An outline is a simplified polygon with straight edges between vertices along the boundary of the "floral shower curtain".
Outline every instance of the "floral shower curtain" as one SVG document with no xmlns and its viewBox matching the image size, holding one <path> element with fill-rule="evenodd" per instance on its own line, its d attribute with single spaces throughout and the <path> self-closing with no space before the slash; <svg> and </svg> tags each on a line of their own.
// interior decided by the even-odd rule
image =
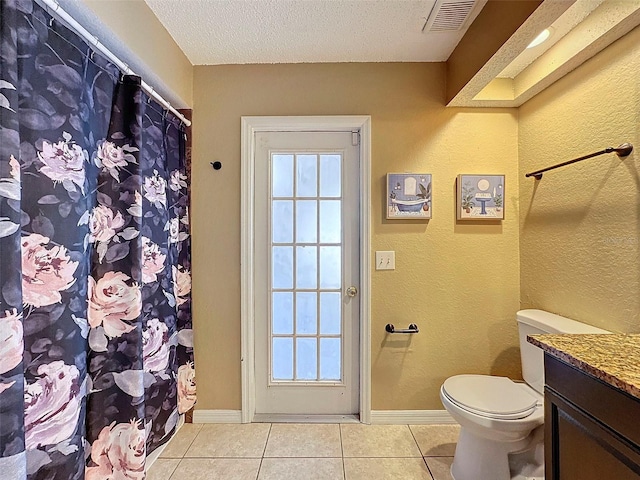
<svg viewBox="0 0 640 480">
<path fill-rule="evenodd" d="M 190 304 L 190 247 L 184 127 L 142 91 L 139 77 L 122 76 L 118 69 L 31 0 L 0 0 L 0 472 L 3 479 L 144 479 L 146 455 L 170 439 L 181 415 L 196 403 Z"/>
</svg>

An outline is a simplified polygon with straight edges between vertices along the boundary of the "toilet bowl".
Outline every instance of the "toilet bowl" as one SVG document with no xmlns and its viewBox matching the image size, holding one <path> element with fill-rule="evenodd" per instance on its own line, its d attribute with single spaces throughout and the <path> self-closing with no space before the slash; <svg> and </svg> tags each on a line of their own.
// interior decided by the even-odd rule
<svg viewBox="0 0 640 480">
<path fill-rule="evenodd" d="M 454 480 L 483 480 L 538 479 L 544 478 L 543 459 L 541 454 L 537 464 L 535 461 L 536 449 L 541 446 L 544 411 L 542 395 L 525 384 L 512 382 L 509 378 L 478 375 L 459 375 L 447 379 L 440 389 L 441 401 L 449 413 L 462 427 L 451 471 Z M 519 468 L 509 461 L 509 454 L 531 451 L 530 460 Z M 526 468 L 526 474 L 521 471 Z"/>
<path fill-rule="evenodd" d="M 527 335 L 549 333 L 590 333 L 605 334 L 610 332 L 547 312 L 531 309 L 519 311 L 517 315 L 522 372 L 525 383 L 518 383 L 504 377 L 481 375 L 458 375 L 448 378 L 440 388 L 440 397 L 444 407 L 461 426 L 460 434 L 451 470 L 453 480 L 544 480 L 543 437 L 544 410 L 543 403 L 544 381 L 543 351 L 527 342 Z"/>
</svg>

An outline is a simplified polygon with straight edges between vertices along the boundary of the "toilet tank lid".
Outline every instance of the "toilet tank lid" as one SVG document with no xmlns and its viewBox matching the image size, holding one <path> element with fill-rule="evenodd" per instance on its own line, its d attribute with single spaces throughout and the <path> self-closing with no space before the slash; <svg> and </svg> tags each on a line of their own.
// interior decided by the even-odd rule
<svg viewBox="0 0 640 480">
<path fill-rule="evenodd" d="M 612 332 L 551 313 L 542 310 L 532 309 L 517 311 L 517 320 L 518 322 L 530 325 L 548 333 L 592 334 L 608 334 Z"/>
</svg>

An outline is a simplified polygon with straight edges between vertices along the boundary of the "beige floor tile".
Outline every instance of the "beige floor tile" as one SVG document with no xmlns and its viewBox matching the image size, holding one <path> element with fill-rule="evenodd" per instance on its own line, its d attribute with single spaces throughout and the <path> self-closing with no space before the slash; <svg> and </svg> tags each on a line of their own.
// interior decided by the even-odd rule
<svg viewBox="0 0 640 480">
<path fill-rule="evenodd" d="M 256 480 L 260 464 L 260 459 L 236 459 L 218 458 L 214 459 L 206 458 L 183 458 L 170 479 L 175 480 L 223 480 Z"/>
<path fill-rule="evenodd" d="M 453 480 L 450 471 L 451 465 L 453 461 L 453 457 L 427 457 L 425 459 L 430 471 L 433 476 L 434 480 Z"/>
<path fill-rule="evenodd" d="M 205 424 L 191 445 L 184 457 L 201 457 L 262 458 L 269 430 L 271 424 L 255 423 L 253 424 Z"/>
<path fill-rule="evenodd" d="M 322 424 L 273 424 L 270 431 L 264 456 L 269 457 L 341 457 L 340 428 L 337 424 L 328 425 Z"/>
<path fill-rule="evenodd" d="M 422 458 L 344 458 L 345 480 L 433 480 Z"/>
<path fill-rule="evenodd" d="M 460 425 L 409 425 L 410 428 L 418 444 L 423 456 L 454 456 L 456 444 L 460 430 Z"/>
<path fill-rule="evenodd" d="M 153 462 L 152 466 L 148 470 L 146 476 L 146 480 L 169 480 L 172 474 L 178 465 L 181 459 L 170 459 L 158 458 Z"/>
<path fill-rule="evenodd" d="M 341 426 L 343 453 L 345 457 L 422 457 L 408 425 L 378 425 L 344 424 Z"/>
<path fill-rule="evenodd" d="M 197 424 L 185 423 L 167 444 L 160 456 L 160 458 L 182 458 L 202 427 L 202 424 Z"/>
<path fill-rule="evenodd" d="M 295 479 L 314 480 L 340 480 L 344 479 L 342 458 L 264 458 L 261 465 L 258 480 L 291 480 Z"/>
</svg>

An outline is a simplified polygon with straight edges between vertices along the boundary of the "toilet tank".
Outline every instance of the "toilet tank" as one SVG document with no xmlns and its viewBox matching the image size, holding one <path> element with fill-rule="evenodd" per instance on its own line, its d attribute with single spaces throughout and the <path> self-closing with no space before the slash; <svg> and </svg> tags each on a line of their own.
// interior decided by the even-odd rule
<svg viewBox="0 0 640 480">
<path fill-rule="evenodd" d="M 523 379 L 530 386 L 543 395 L 544 388 L 544 354 L 541 349 L 527 342 L 527 335 L 551 333 L 555 334 L 559 333 L 582 334 L 607 334 L 611 332 L 541 310 L 528 309 L 517 312 L 517 317 Z"/>
</svg>

